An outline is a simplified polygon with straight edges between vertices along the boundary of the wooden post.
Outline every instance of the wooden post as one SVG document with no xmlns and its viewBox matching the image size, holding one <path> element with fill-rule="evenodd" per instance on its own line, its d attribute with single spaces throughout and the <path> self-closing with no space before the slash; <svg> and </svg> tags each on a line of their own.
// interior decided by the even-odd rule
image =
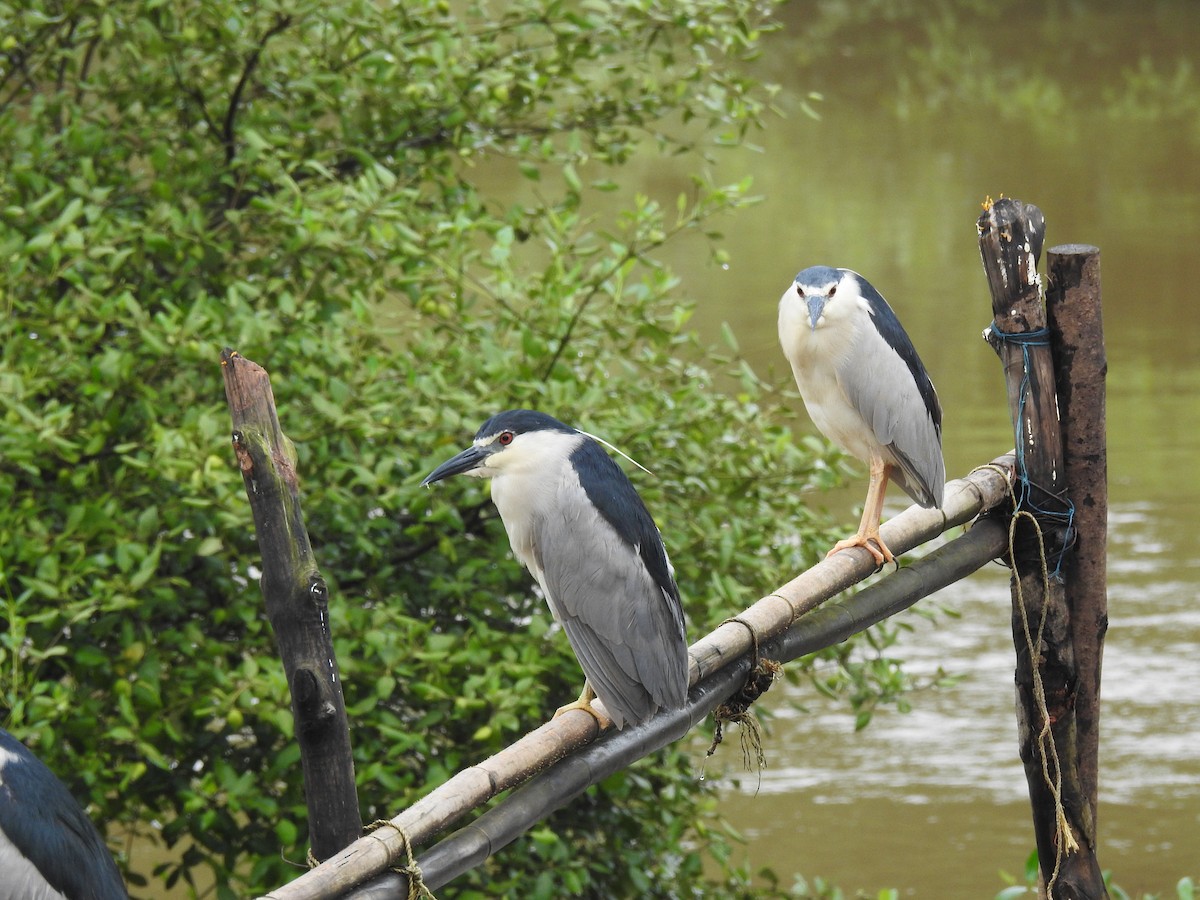
<svg viewBox="0 0 1200 900">
<path fill-rule="evenodd" d="M 1096 847 L 1098 783 L 1099 705 L 1103 642 L 1108 623 L 1106 579 L 1107 521 L 1106 406 L 1105 390 L 1106 364 L 1101 307 L 1099 248 L 1082 245 L 1064 245 L 1048 250 L 1049 280 L 1047 306 L 1064 446 L 1064 469 L 1074 507 L 1075 545 L 1064 561 L 1065 586 L 1078 679 L 1075 707 L 1083 822 L 1091 846 Z"/>
<path fill-rule="evenodd" d="M 1013 567 L 1012 586 L 1019 745 L 1029 790 L 1042 880 L 1048 898 L 1068 900 L 1107 897 L 1091 838 L 1094 830 L 1085 826 L 1084 800 L 1079 777 L 1075 708 L 1077 677 L 1069 614 L 1059 568 L 1063 550 L 1071 535 L 1053 366 L 1037 270 L 1046 224 L 1039 208 L 1006 198 L 988 206 L 978 221 L 980 253 L 991 291 L 994 319 L 989 338 L 1003 362 L 1017 446 L 1018 500 L 1011 552 Z"/>
<path fill-rule="evenodd" d="M 227 349 L 221 353 L 221 365 L 233 426 L 233 444 L 250 503 L 262 559 L 261 589 L 291 691 L 296 738 L 300 746 L 312 852 L 317 859 L 326 859 L 361 836 L 362 826 L 356 791 L 347 716 L 329 628 L 327 587 L 315 563 L 300 506 L 298 481 L 291 449 L 280 428 L 268 375 L 260 366 Z"/>
</svg>

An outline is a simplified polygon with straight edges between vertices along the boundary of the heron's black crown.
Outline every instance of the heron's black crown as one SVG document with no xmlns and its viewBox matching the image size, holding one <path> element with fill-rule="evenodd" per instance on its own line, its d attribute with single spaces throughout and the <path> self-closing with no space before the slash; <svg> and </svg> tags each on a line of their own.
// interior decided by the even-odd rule
<svg viewBox="0 0 1200 900">
<path fill-rule="evenodd" d="M 569 426 L 549 415 L 537 411 L 525 409 L 514 409 L 495 414 L 482 424 L 475 436 L 476 440 L 493 436 L 505 431 L 520 434 L 541 431 L 554 431 L 571 434 L 577 433 L 576 429 Z"/>
<path fill-rule="evenodd" d="M 795 282 L 803 287 L 818 288 L 831 284 L 837 284 L 841 279 L 844 270 L 827 266 L 820 265 L 810 267 L 803 270 L 794 278 Z"/>
</svg>

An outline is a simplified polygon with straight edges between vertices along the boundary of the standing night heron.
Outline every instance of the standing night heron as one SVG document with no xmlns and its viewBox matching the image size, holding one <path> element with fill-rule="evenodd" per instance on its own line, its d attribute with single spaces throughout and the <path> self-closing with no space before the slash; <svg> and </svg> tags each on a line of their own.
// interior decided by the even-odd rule
<svg viewBox="0 0 1200 900">
<path fill-rule="evenodd" d="M 848 269 L 817 266 L 802 270 L 781 297 L 778 326 L 780 341 L 811 419 L 824 435 L 847 452 L 869 464 L 870 482 L 857 534 L 838 542 L 828 555 L 850 547 L 864 546 L 880 565 L 895 559 L 878 533 L 888 478 L 898 483 L 913 500 L 925 507 L 942 506 L 945 475 L 941 444 L 942 414 L 936 391 L 909 338 L 885 299 L 864 277 Z"/>
<path fill-rule="evenodd" d="M 421 484 L 427 485 L 458 473 L 492 479 L 492 497 L 504 524 L 514 554 L 535 577 L 556 620 L 561 623 L 587 680 L 579 700 L 558 710 L 584 709 L 604 724 L 604 718 L 590 703 L 597 696 L 616 727 L 644 722 L 658 710 L 682 708 L 688 689 L 688 659 L 681 602 L 661 535 L 628 478 L 594 438 L 540 412 L 512 409 L 489 418 L 477 432 L 472 445 L 435 469 Z"/>
<path fill-rule="evenodd" d="M 118 868 L 96 828 L 62 782 L 22 743 L 4 729 L 0 729 L 0 899 L 14 900 L 128 900 Z"/>
</svg>

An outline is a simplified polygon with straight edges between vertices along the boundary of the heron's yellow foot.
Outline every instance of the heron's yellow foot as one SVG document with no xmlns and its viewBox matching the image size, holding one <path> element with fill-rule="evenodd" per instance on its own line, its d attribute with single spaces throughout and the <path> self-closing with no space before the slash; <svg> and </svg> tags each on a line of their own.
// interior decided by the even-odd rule
<svg viewBox="0 0 1200 900">
<path fill-rule="evenodd" d="M 858 547 L 865 548 L 872 556 L 878 566 L 894 562 L 895 558 L 876 530 L 872 533 L 864 533 L 860 532 L 846 539 L 839 541 L 827 554 L 827 558 L 842 550 Z"/>
<path fill-rule="evenodd" d="M 606 715 L 592 705 L 592 700 L 596 699 L 596 695 L 587 682 L 577 700 L 557 709 L 553 717 L 556 718 L 571 710 L 579 709 L 594 717 L 597 721 L 600 728 L 604 729 L 612 725 L 612 720 Z"/>
</svg>

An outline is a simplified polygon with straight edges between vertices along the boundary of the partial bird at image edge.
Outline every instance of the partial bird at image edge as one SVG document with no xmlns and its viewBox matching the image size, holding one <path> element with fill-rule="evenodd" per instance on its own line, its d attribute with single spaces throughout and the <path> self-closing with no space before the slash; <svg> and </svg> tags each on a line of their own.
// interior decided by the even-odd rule
<svg viewBox="0 0 1200 900">
<path fill-rule="evenodd" d="M 128 900 L 118 867 L 95 826 L 67 788 L 37 756 L 7 730 L 0 728 L 0 900 L 23 900 L 30 897 L 64 897 L 68 900 Z"/>
</svg>

